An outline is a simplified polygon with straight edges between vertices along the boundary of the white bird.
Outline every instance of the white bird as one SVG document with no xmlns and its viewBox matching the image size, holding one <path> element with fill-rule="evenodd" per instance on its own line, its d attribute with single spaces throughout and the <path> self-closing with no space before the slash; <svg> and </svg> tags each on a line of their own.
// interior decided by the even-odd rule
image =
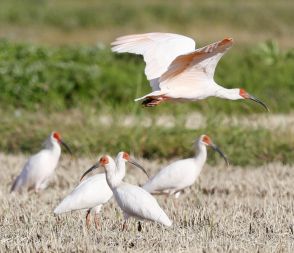
<svg viewBox="0 0 294 253">
<path fill-rule="evenodd" d="M 34 155 L 30 157 L 24 166 L 19 176 L 15 180 L 11 188 L 11 192 L 17 192 L 21 193 L 25 190 L 33 190 L 38 193 L 39 191 L 44 189 L 47 187 L 48 183 L 56 168 L 61 154 L 61 149 L 60 144 L 64 145 L 67 150 L 71 153 L 69 147 L 62 141 L 61 136 L 58 132 L 52 132 L 44 143 L 44 147 L 41 151 Z"/>
<path fill-rule="evenodd" d="M 244 89 L 234 88 L 236 89 L 227 89 L 217 84 L 214 80 L 214 74 L 217 64 L 221 58 L 233 44 L 232 38 L 227 38 L 211 44 L 199 49 L 195 49 L 196 44 L 194 40 L 188 37 L 176 34 L 168 33 L 147 33 L 145 34 L 137 34 L 119 37 L 112 44 L 112 51 L 120 53 L 130 53 L 142 55 L 146 64 L 145 73 L 152 89 L 152 92 L 142 97 L 135 100 L 136 101 L 143 100 L 143 105 L 148 106 L 155 106 L 167 100 L 181 101 L 188 100 L 194 101 L 204 99 L 213 96 L 231 100 L 246 99 L 252 100 L 262 105 L 268 110 L 267 106 L 260 100 L 246 92 Z"/>
<path fill-rule="evenodd" d="M 82 210 L 87 209 L 86 220 L 87 227 L 89 228 L 90 224 L 90 215 L 91 211 L 94 212 L 94 220 L 97 230 L 99 226 L 99 220 L 98 215 L 103 205 L 107 203 L 111 198 L 113 194 L 107 183 L 105 173 L 99 173 L 84 180 L 66 197 L 62 201 L 55 209 L 53 213 L 58 214 L 78 210 Z M 127 161 L 133 164 L 133 162 L 127 153 L 123 152 L 119 152 L 114 163 L 118 164 L 116 174 L 122 179 L 125 175 L 125 162 Z M 83 174 L 82 180 L 84 176 Z"/>
<path fill-rule="evenodd" d="M 98 163 L 92 166 L 89 170 L 84 173 L 84 175 L 95 169 L 99 167 L 100 165 L 104 167 L 106 174 L 106 179 L 109 186 L 113 192 L 116 201 L 120 207 L 123 211 L 125 220 L 123 228 L 124 230 L 126 227 L 126 222 L 129 217 L 134 217 L 139 219 L 139 220 L 143 219 L 157 222 L 162 224 L 166 226 L 170 226 L 173 224 L 165 213 L 160 207 L 155 198 L 146 191 L 140 187 L 130 184 L 123 182 L 121 177 L 116 173 L 115 164 L 109 156 L 103 156 Z M 142 167 L 135 163 L 135 165 L 144 170 Z"/>
<path fill-rule="evenodd" d="M 155 175 L 146 182 L 142 187 L 144 189 L 149 192 L 153 194 L 161 194 L 170 195 L 175 194 L 175 198 L 179 197 L 181 191 L 186 188 L 194 184 L 200 173 L 206 161 L 207 157 L 207 151 L 206 146 L 210 146 L 222 156 L 228 165 L 228 160 L 221 150 L 212 142 L 210 137 L 206 135 L 202 135 L 199 139 L 197 143 L 198 149 L 199 150 L 198 155 L 193 158 L 183 159 L 185 160 L 179 160 L 163 168 Z"/>
<path fill-rule="evenodd" d="M 111 198 L 113 194 L 106 181 L 105 173 L 99 173 L 84 180 L 66 197 L 62 201 L 54 210 L 54 214 L 59 214 L 72 211 L 78 210 L 82 210 L 87 209 L 86 220 L 86 224 L 89 229 L 90 223 L 90 218 L 91 210 L 94 214 L 94 220 L 97 230 L 99 226 L 99 220 L 98 215 L 103 205 L 107 203 Z"/>
</svg>

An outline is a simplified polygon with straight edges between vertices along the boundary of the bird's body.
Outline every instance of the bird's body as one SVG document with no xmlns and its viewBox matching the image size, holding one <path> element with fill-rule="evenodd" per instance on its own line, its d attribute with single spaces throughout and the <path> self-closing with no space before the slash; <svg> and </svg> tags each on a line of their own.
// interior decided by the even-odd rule
<svg viewBox="0 0 294 253">
<path fill-rule="evenodd" d="M 169 195 L 176 194 L 178 195 L 180 191 L 194 184 L 202 170 L 207 158 L 207 152 L 206 145 L 210 145 L 216 150 L 226 159 L 222 152 L 213 144 L 208 136 L 202 135 L 198 142 L 198 155 L 193 158 L 190 158 L 177 161 L 161 169 L 156 175 L 151 178 L 144 184 L 142 188 L 149 192 L 153 194 L 165 194 Z"/>
<path fill-rule="evenodd" d="M 266 107 L 261 101 L 247 93 L 242 89 L 227 89 L 217 84 L 214 80 L 214 75 L 215 69 L 220 59 L 229 49 L 233 45 L 233 41 L 230 37 L 195 50 L 196 44 L 194 40 L 188 37 L 176 34 L 166 33 L 147 33 L 145 34 L 138 34 L 125 36 L 117 38 L 112 44 L 112 51 L 120 53 L 130 53 L 142 55 L 146 64 L 145 73 L 152 89 L 152 92 L 135 100 L 136 101 L 143 100 L 143 105 L 148 106 L 155 106 L 165 101 L 195 101 L 207 98 L 213 96 L 231 100 L 244 99 L 251 99 L 261 104 Z"/>
<path fill-rule="evenodd" d="M 29 159 L 23 168 L 20 175 L 16 179 L 12 187 L 12 191 L 21 191 L 25 189 L 29 190 L 33 189 L 37 192 L 46 188 L 48 183 L 54 172 L 58 162 L 60 155 L 60 148 L 56 147 L 55 149 L 46 149 L 42 150 L 38 153 L 30 157 Z"/>
<path fill-rule="evenodd" d="M 71 211 L 89 209 L 93 211 L 98 214 L 103 204 L 107 203 L 109 201 L 113 194 L 106 181 L 105 173 L 99 173 L 88 178 L 82 181 L 67 197 L 63 199 L 61 203 L 55 208 L 54 213 L 58 214 Z"/>
<path fill-rule="evenodd" d="M 173 163 L 167 166 L 162 169 L 152 178 L 146 182 L 142 188 L 149 192 L 154 194 L 158 193 L 171 195 L 176 193 L 194 184 L 200 173 L 203 167 L 204 162 L 200 161 L 200 159 L 194 158 L 190 158 L 188 159 L 180 160 Z"/>
<path fill-rule="evenodd" d="M 106 172 L 106 179 L 109 186 L 113 192 L 116 201 L 122 210 L 123 210 L 125 219 L 127 219 L 130 217 L 134 217 L 140 219 L 144 219 L 158 222 L 166 226 L 171 226 L 172 223 L 169 219 L 165 213 L 160 207 L 155 198 L 142 188 L 138 186 L 129 184 L 122 181 L 123 177 L 121 175 L 115 174 L 115 169 L 107 167 Z M 116 164 L 118 167 L 126 165 L 123 164 L 130 159 L 127 153 L 123 153 L 122 156 L 121 162 Z M 118 168 L 118 172 L 120 169 Z"/>
<path fill-rule="evenodd" d="M 59 214 L 71 211 L 87 209 L 86 221 L 88 228 L 90 224 L 90 213 L 94 211 L 94 220 L 97 229 L 98 227 L 98 215 L 103 205 L 109 201 L 113 195 L 112 191 L 109 187 L 107 182 L 105 173 L 101 173 L 92 176 L 82 181 L 67 197 L 63 199 L 61 203 L 55 208 L 54 213 Z M 125 174 L 125 163 L 121 163 L 121 162 L 121 157 L 118 155 L 115 161 L 116 164 L 120 162 L 119 170 L 116 171 L 116 173 L 119 177 L 123 178 Z"/>
<path fill-rule="evenodd" d="M 10 191 L 15 192 L 22 192 L 25 190 L 34 190 L 37 192 L 46 188 L 50 179 L 54 172 L 57 166 L 61 153 L 61 149 L 60 145 L 61 141 L 59 134 L 55 132 L 51 134 L 48 138 L 45 143 L 45 148 L 36 154 L 30 157 L 24 166 L 19 176 L 15 180 Z"/>
<path fill-rule="evenodd" d="M 119 172 L 124 170 L 125 162 L 127 161 L 139 167 L 144 170 L 143 168 L 134 161 L 131 161 L 129 155 L 124 152 L 120 152 L 116 161 L 116 163 L 108 156 L 104 156 L 100 159 L 99 163 L 91 167 L 83 176 L 100 165 L 104 166 L 106 173 L 106 180 L 109 186 L 112 191 L 116 201 L 121 209 L 123 210 L 126 221 L 130 217 L 134 217 L 140 219 L 144 219 L 152 221 L 155 221 L 167 226 L 173 225 L 165 213 L 160 207 L 155 198 L 146 191 L 140 187 L 123 182 L 122 180 L 124 176 L 123 174 Z M 116 166 L 121 167 L 116 169 Z"/>
<path fill-rule="evenodd" d="M 168 217 L 158 204 L 155 198 L 142 188 L 138 186 L 122 182 L 118 187 L 113 188 L 113 193 L 116 200 L 121 209 L 123 210 L 125 218 L 126 219 L 129 217 L 134 217 L 140 220 L 144 220 L 155 221 L 162 224 L 166 226 L 170 226 L 173 224 Z"/>
</svg>

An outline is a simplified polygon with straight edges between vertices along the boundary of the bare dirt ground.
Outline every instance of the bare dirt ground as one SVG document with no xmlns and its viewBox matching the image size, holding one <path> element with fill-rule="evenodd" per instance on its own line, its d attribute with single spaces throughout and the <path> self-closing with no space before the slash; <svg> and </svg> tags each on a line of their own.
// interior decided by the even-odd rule
<svg viewBox="0 0 294 253">
<path fill-rule="evenodd" d="M 63 157 L 51 184 L 45 191 L 38 195 L 33 193 L 20 196 L 8 193 L 12 181 L 19 171 L 26 160 L 26 156 L 16 156 L 0 154 L 1 171 L 0 176 L 0 196 L 1 200 L 0 213 L 0 252 L 95 252 L 99 251 L 108 252 L 120 252 L 124 251 L 143 252 L 259 252 L 294 252 L 294 183 L 294 171 L 292 166 L 279 164 L 271 164 L 256 168 L 252 167 L 245 168 L 237 167 L 225 168 L 223 163 L 216 167 L 206 166 L 197 183 L 177 200 L 170 198 L 165 200 L 163 196 L 158 198 L 159 203 L 173 221 L 173 225 L 170 229 L 151 222 L 143 222 L 143 231 L 138 233 L 136 222 L 130 219 L 128 231 L 120 232 L 123 220 L 121 211 L 113 200 L 102 209 L 101 216 L 101 226 L 99 230 L 95 229 L 94 224 L 88 231 L 85 227 L 84 215 L 83 211 L 64 214 L 56 217 L 52 211 L 62 198 L 66 196 L 78 182 L 81 173 L 95 162 L 96 157 L 72 160 L 67 157 Z M 129 167 L 125 181 L 135 183 L 143 183 L 146 179 L 141 172 Z M 152 175 L 160 168 L 160 164 L 156 161 L 139 160 Z"/>
</svg>

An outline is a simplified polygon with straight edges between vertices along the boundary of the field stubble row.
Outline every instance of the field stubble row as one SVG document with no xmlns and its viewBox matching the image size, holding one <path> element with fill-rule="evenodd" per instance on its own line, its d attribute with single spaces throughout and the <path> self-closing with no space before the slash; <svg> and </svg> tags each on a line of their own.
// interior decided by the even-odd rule
<svg viewBox="0 0 294 253">
<path fill-rule="evenodd" d="M 143 232 L 137 232 L 135 220 L 131 220 L 128 232 L 121 232 L 122 214 L 117 205 L 112 201 L 104 207 L 101 213 L 101 227 L 98 231 L 92 226 L 88 232 L 85 228 L 84 219 L 85 212 L 74 212 L 54 217 L 52 210 L 58 203 L 78 182 L 81 173 L 95 162 L 97 157 L 77 159 L 73 160 L 68 157 L 63 157 L 56 176 L 48 189 L 40 195 L 29 195 L 17 196 L 9 194 L 10 183 L 25 161 L 25 156 L 17 156 L 0 154 L 0 159 L 2 171 L 0 175 L 0 192 L 2 203 L 0 210 L 1 225 L 0 230 L 1 236 L 0 251 L 14 251 L 24 249 L 28 251 L 88 251 L 93 252 L 98 250 L 103 251 L 158 251 L 162 252 L 177 251 L 188 251 L 199 252 L 203 250 L 211 252 L 224 252 L 240 250 L 247 252 L 259 251 L 264 252 L 290 252 L 294 251 L 293 216 L 293 181 L 294 175 L 292 166 L 275 163 L 257 167 L 242 168 L 233 166 L 226 168 L 221 164 L 214 166 L 206 166 L 197 183 L 183 194 L 178 201 L 178 209 L 172 198 L 166 200 L 162 197 L 158 198 L 160 204 L 174 222 L 173 227 L 168 229 L 149 222 L 144 222 Z M 142 183 L 147 179 L 138 171 L 129 166 L 125 181 L 133 183 Z M 152 176 L 160 167 L 169 161 L 147 160 L 139 159 Z"/>
</svg>

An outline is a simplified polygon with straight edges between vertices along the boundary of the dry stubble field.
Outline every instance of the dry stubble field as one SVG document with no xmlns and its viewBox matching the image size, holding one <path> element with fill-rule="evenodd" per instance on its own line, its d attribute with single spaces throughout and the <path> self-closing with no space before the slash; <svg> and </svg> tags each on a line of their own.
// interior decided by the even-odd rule
<svg viewBox="0 0 294 253">
<path fill-rule="evenodd" d="M 77 183 L 82 172 L 94 163 L 95 158 L 73 160 L 63 155 L 56 175 L 48 189 L 39 195 L 34 194 L 19 196 L 9 194 L 10 183 L 18 172 L 25 161 L 26 157 L 0 154 L 0 162 L 2 170 L 0 177 L 0 194 L 2 201 L 0 209 L 0 243 L 0 252 L 73 252 L 82 251 L 95 252 L 99 251 L 108 252 L 137 251 L 152 252 L 156 251 L 163 252 L 230 252 L 234 251 L 255 252 L 294 252 L 294 236 L 293 205 L 294 188 L 293 184 L 294 174 L 293 167 L 280 164 L 271 164 L 256 168 L 226 167 L 222 163 L 216 167 L 206 166 L 197 184 L 183 194 L 176 205 L 173 199 L 158 198 L 160 204 L 174 222 L 172 227 L 168 228 L 149 222 L 143 222 L 143 232 L 138 232 L 135 220 L 131 220 L 127 231 L 121 233 L 121 227 L 123 220 L 121 212 L 113 200 L 104 207 L 101 213 L 101 226 L 99 230 L 95 229 L 94 224 L 88 231 L 85 227 L 84 212 L 76 212 L 55 216 L 52 211 L 61 199 L 69 193 Z M 129 166 L 125 181 L 136 183 L 143 183 L 145 179 L 144 174 Z M 152 175 L 161 165 L 156 161 L 139 160 Z"/>
</svg>

